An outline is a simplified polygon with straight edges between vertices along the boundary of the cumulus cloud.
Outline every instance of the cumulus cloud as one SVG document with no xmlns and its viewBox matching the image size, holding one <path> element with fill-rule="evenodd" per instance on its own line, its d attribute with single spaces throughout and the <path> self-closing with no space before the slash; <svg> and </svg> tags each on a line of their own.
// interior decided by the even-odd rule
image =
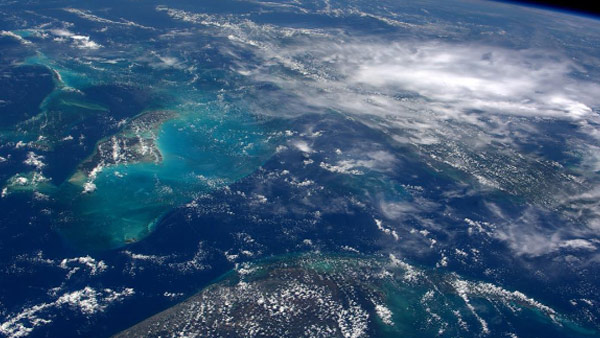
<svg viewBox="0 0 600 338">
<path fill-rule="evenodd" d="M 355 175 L 360 175 L 364 174 L 364 169 L 377 172 L 389 172 L 393 170 L 393 166 L 397 161 L 396 157 L 392 154 L 386 151 L 380 151 L 375 151 L 358 154 L 348 153 L 351 155 L 347 158 L 339 160 L 334 164 L 323 162 L 319 164 L 321 168 L 332 172 Z"/>
<path fill-rule="evenodd" d="M 7 336 L 14 337 L 22 337 L 30 335 L 37 327 L 43 326 L 51 323 L 56 316 L 56 309 L 68 308 L 87 316 L 92 315 L 96 313 L 105 311 L 107 307 L 114 303 L 119 302 L 128 297 L 132 296 L 136 292 L 131 288 L 125 288 L 120 291 L 116 291 L 108 288 L 102 289 L 97 289 L 87 286 L 82 289 L 64 293 L 52 302 L 38 304 L 30 307 L 24 308 L 21 312 L 8 316 L 4 322 L 0 323 L 0 333 Z"/>
<path fill-rule="evenodd" d="M 22 44 L 27 45 L 31 44 L 31 42 L 16 34 L 10 31 L 0 30 L 0 36 L 4 36 L 12 38 L 16 40 Z"/>
<path fill-rule="evenodd" d="M 55 41 L 70 41 L 74 47 L 81 49 L 89 49 L 93 50 L 98 49 L 103 46 L 91 40 L 92 39 L 88 36 L 76 34 L 68 30 L 64 29 L 53 29 L 49 31 L 55 36 Z"/>
</svg>

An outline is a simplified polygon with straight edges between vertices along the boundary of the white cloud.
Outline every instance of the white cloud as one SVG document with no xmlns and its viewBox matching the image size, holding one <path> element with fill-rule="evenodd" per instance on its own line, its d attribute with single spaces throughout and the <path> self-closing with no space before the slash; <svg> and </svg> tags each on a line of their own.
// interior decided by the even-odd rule
<svg viewBox="0 0 600 338">
<path fill-rule="evenodd" d="M 304 141 L 297 141 L 293 142 L 293 144 L 297 149 L 305 153 L 312 153 L 313 151 L 309 144 L 308 143 Z"/>
<path fill-rule="evenodd" d="M 40 170 L 47 165 L 42 161 L 44 160 L 44 156 L 35 154 L 35 153 L 31 151 L 27 153 L 27 157 L 24 163 L 28 165 L 33 166 L 37 169 Z"/>
<path fill-rule="evenodd" d="M 491 235 L 505 242 L 513 252 L 519 255 L 535 257 L 556 253 L 574 251 L 582 251 L 593 252 L 597 250 L 596 244 L 600 244 L 600 240 L 597 237 L 594 230 L 587 227 L 575 227 L 561 220 L 556 224 L 548 224 L 547 220 L 543 219 L 541 211 L 534 208 L 528 208 L 517 220 L 505 219 L 506 224 L 496 229 Z"/>
<path fill-rule="evenodd" d="M 344 47 L 349 49 L 350 55 L 360 55 L 349 60 L 343 67 L 351 83 L 389 90 L 398 89 L 412 91 L 439 103 L 445 103 L 456 109 L 479 109 L 491 112 L 510 114 L 566 116 L 578 119 L 592 112 L 589 104 L 598 103 L 592 95 L 600 93 L 600 87 L 593 83 L 583 83 L 568 76 L 575 66 L 569 61 L 542 50 L 524 50 L 518 51 L 489 46 L 465 44 L 451 44 L 436 42 L 424 43 L 399 43 L 383 46 L 379 44 Z"/>
<path fill-rule="evenodd" d="M 563 56 L 542 50 L 515 50 L 486 45 L 433 42 L 394 42 L 369 43 L 355 39 L 342 43 L 328 41 L 287 48 L 276 46 L 263 46 L 259 52 L 265 59 L 278 60 L 281 64 L 310 77 L 302 83 L 297 77 L 279 77 L 273 72 L 254 72 L 258 79 L 272 81 L 306 99 L 309 104 L 315 106 L 335 107 L 348 114 L 406 115 L 406 111 L 420 104 L 440 117 L 458 119 L 462 122 L 473 123 L 478 122 L 463 113 L 479 109 L 488 114 L 518 115 L 529 117 L 549 117 L 578 120 L 591 117 L 592 107 L 599 105 L 600 86 L 595 83 L 572 78 L 570 75 L 578 66 Z M 414 97 L 398 101 L 397 94 L 408 94 Z M 310 54 L 311 58 L 302 63 L 302 54 Z M 316 88 L 322 93 L 316 95 Z"/>
<path fill-rule="evenodd" d="M 392 170 L 393 166 L 396 162 L 394 155 L 386 151 L 376 151 L 357 153 L 351 153 L 356 152 L 361 149 L 354 149 L 349 153 L 351 158 L 342 159 L 337 161 L 336 164 L 331 164 L 324 162 L 320 162 L 320 167 L 324 169 L 332 172 L 355 175 L 360 175 L 364 174 L 364 169 L 380 172 L 387 172 Z"/>
<path fill-rule="evenodd" d="M 66 258 L 62 260 L 59 266 L 64 269 L 70 270 L 69 276 L 78 271 L 79 267 L 86 267 L 89 271 L 90 275 L 95 275 L 104 272 L 108 267 L 106 263 L 102 260 L 98 261 L 88 255 L 88 256 L 79 257 L 66 259 Z"/>
<path fill-rule="evenodd" d="M 102 47 L 101 45 L 91 40 L 89 36 L 75 34 L 68 30 L 64 29 L 53 29 L 49 32 L 56 36 L 55 41 L 60 41 L 70 40 L 73 46 L 80 49 L 89 49 L 93 50 L 98 49 Z"/>
<path fill-rule="evenodd" d="M 16 40 L 22 44 L 27 45 L 31 44 L 31 42 L 16 34 L 10 31 L 0 30 L 0 36 L 5 36 L 10 37 Z"/>
<path fill-rule="evenodd" d="M 10 337 L 22 337 L 27 336 L 37 327 L 51 323 L 55 317 L 55 313 L 56 309 L 66 307 L 86 315 L 91 315 L 99 312 L 103 312 L 107 307 L 116 302 L 120 302 L 125 298 L 132 296 L 135 292 L 130 288 L 125 288 L 120 291 L 116 291 L 108 288 L 99 290 L 87 286 L 83 289 L 65 293 L 52 302 L 39 304 L 25 308 L 20 312 L 6 317 L 6 321 L 0 323 L 0 333 Z"/>
<path fill-rule="evenodd" d="M 563 248 L 578 250 L 596 251 L 596 247 L 594 244 L 587 240 L 583 239 L 574 239 L 570 240 L 567 240 L 563 241 L 558 245 L 562 248 Z"/>
<path fill-rule="evenodd" d="M 118 21 L 108 19 L 92 14 L 90 11 L 72 8 L 64 8 L 65 11 L 76 15 L 84 19 L 91 21 L 100 23 L 117 25 L 126 26 L 130 26 L 145 29 L 153 29 L 153 28 L 141 25 L 131 21 L 122 18 Z"/>
<path fill-rule="evenodd" d="M 410 117 L 411 121 L 394 121 L 402 126 L 417 129 L 440 129 L 440 123 L 434 119 L 479 125 L 478 117 L 467 114 L 473 110 L 484 110 L 486 115 L 515 115 L 529 117 L 550 117 L 573 120 L 593 119 L 592 108 L 600 105 L 600 86 L 594 82 L 573 78 L 571 74 L 582 69 L 569 58 L 557 52 L 544 49 L 512 49 L 478 43 L 451 43 L 439 41 L 385 40 L 372 36 L 356 37 L 340 30 L 304 29 L 258 24 L 249 20 L 190 12 L 159 6 L 157 10 L 166 13 L 174 19 L 204 26 L 201 33 L 216 35 L 228 40 L 235 48 L 222 45 L 222 53 L 237 59 L 239 71 L 259 81 L 270 81 L 298 101 L 290 100 L 290 96 L 284 95 L 286 111 L 303 112 L 310 108 L 335 109 L 346 114 L 361 115 L 376 115 L 388 118 Z M 247 49 L 253 52 L 261 61 L 239 54 L 239 49 Z M 431 135 L 421 135 L 414 140 L 432 142 Z M 296 73 L 280 72 L 281 66 Z M 265 100 L 278 99 L 268 95 Z"/>
</svg>

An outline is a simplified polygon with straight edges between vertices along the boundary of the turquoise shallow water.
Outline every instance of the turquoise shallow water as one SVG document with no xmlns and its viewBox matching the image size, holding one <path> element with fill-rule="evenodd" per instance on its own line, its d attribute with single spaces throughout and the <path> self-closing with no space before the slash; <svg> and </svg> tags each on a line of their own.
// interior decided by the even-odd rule
<svg viewBox="0 0 600 338">
<path fill-rule="evenodd" d="M 57 60 L 39 51 L 37 51 L 35 55 L 28 58 L 23 61 L 23 65 L 40 65 L 45 66 L 54 71 L 56 77 L 56 81 L 58 89 L 63 87 L 76 88 L 82 88 L 91 85 L 98 76 L 97 71 L 91 74 L 89 73 L 89 69 L 85 69 L 83 73 L 82 69 L 76 70 L 64 65 L 64 60 Z"/>
<path fill-rule="evenodd" d="M 71 242 L 93 248 L 117 247 L 128 243 L 140 240 L 150 233 L 160 217 L 170 210 L 191 201 L 196 196 L 223 187 L 253 172 L 273 153 L 273 147 L 267 140 L 268 132 L 250 116 L 240 112 L 226 112 L 210 105 L 205 105 L 193 109 L 178 107 L 174 118 L 167 121 L 156 130 L 156 146 L 163 159 L 155 162 L 127 163 L 112 165 L 102 168 L 94 179 L 89 177 L 83 182 L 75 178 L 59 189 L 65 192 L 60 198 L 64 201 L 66 208 L 77 221 L 69 219 L 60 226 L 62 232 Z M 95 186 L 92 192 L 82 193 L 87 183 Z"/>
<path fill-rule="evenodd" d="M 142 239 L 150 233 L 160 218 L 171 210 L 192 201 L 194 197 L 228 185 L 251 173 L 273 154 L 277 137 L 267 124 L 239 104 L 227 100 L 218 92 L 202 92 L 195 89 L 190 81 L 172 81 L 179 78 L 185 80 L 187 75 L 177 71 L 169 73 L 168 79 L 162 79 L 163 68 L 149 74 L 146 67 L 140 67 L 139 71 L 132 71 L 129 63 L 117 62 L 93 66 L 77 60 L 57 59 L 38 51 L 24 61 L 22 65 L 40 65 L 49 69 L 54 76 L 55 89 L 40 103 L 38 114 L 18 124 L 14 132 L 9 130 L 2 135 L 5 140 L 26 143 L 45 151 L 62 151 L 76 146 L 80 163 L 72 163 L 71 176 L 60 179 L 44 178 L 44 185 L 29 180 L 28 184 L 7 186 L 7 193 L 29 190 L 39 191 L 49 196 L 53 212 L 58 214 L 56 227 L 64 238 L 75 247 L 98 250 L 119 247 Z M 169 118 L 136 126 L 134 121 L 143 120 L 147 114 L 152 119 L 157 107 L 169 113 Z M 154 78 L 155 84 L 149 88 L 131 86 L 132 82 L 144 83 L 146 78 Z M 14 183 L 20 177 L 32 177 L 34 173 L 23 173 L 15 176 Z M 38 169 L 40 176 L 46 167 L 45 162 Z"/>
<path fill-rule="evenodd" d="M 121 53 L 91 56 L 86 52 L 67 58 L 59 51 L 39 48 L 22 62 L 23 67 L 33 65 L 47 67 L 53 76 L 54 88 L 42 101 L 36 114 L 3 132 L 1 139 L 16 145 L 25 144 L 36 149 L 41 163 L 29 172 L 16 173 L 6 186 L 6 194 L 22 191 L 36 191 L 43 194 L 56 218 L 56 228 L 69 244 L 78 248 L 100 250 L 119 247 L 142 239 L 150 233 L 160 218 L 173 209 L 193 200 L 197 196 L 226 186 L 253 172 L 273 154 L 276 145 L 273 130 L 240 104 L 227 99 L 217 89 L 209 88 L 202 91 L 195 89 L 189 69 L 165 67 L 158 53 L 148 60 L 146 48 L 138 48 Z M 25 38 L 39 39 L 41 32 L 36 30 L 17 30 L 13 33 Z M 157 109 L 168 112 L 169 118 L 151 121 Z M 72 152 L 73 158 L 63 162 L 53 159 L 61 153 Z"/>
</svg>

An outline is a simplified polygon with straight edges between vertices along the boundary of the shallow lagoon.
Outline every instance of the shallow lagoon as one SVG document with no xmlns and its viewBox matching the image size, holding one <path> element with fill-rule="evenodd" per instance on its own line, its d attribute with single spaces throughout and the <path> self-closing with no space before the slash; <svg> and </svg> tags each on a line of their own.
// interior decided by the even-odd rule
<svg viewBox="0 0 600 338">
<path fill-rule="evenodd" d="M 155 224 L 167 211 L 192 201 L 194 197 L 223 187 L 251 173 L 263 163 L 273 151 L 274 147 L 267 139 L 269 131 L 262 129 L 251 117 L 218 111 L 200 111 L 176 112 L 176 116 L 157 127 L 154 141 L 160 157 L 158 161 L 126 162 L 102 167 L 102 159 L 95 170 L 93 179 L 73 177 L 64 189 L 65 209 L 74 211 L 67 224 L 60 226 L 74 243 L 88 243 L 93 248 L 116 247 L 143 239 L 153 228 Z M 88 193 L 83 193 L 87 186 L 93 186 Z M 78 221 L 72 223 L 71 217 Z M 114 153 L 109 156 L 120 156 Z"/>
</svg>

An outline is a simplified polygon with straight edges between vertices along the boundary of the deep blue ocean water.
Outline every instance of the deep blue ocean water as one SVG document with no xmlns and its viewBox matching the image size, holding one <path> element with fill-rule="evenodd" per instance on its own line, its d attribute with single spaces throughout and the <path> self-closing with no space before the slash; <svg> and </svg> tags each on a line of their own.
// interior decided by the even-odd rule
<svg viewBox="0 0 600 338">
<path fill-rule="evenodd" d="M 343 312 L 342 320 L 330 322 L 326 336 L 597 336 L 600 329 L 598 263 L 600 216 L 598 162 L 600 22 L 570 14 L 498 3 L 421 1 L 412 3 L 345 1 L 268 2 L 254 1 L 139 1 L 88 3 L 57 1 L 0 2 L 0 334 L 13 337 L 101 337 L 114 335 L 191 297 L 211 306 L 203 316 L 221 318 L 223 288 L 248 286 L 282 301 L 288 289 L 324 296 L 332 288 L 331 302 L 341 308 L 311 305 L 327 316 Z M 182 329 L 177 323 L 182 317 L 164 321 L 173 334 L 208 333 L 201 326 Z M 249 313 L 260 307 L 254 298 L 236 299 L 232 293 L 229 299 Z M 289 324 L 305 334 L 319 321 L 309 316 Z M 270 323 L 235 317 L 241 327 Z M 225 319 L 212 334 L 232 334 Z M 299 296 L 288 302 L 301 305 L 313 300 Z M 296 317 L 283 308 L 277 320 Z M 127 332 L 144 336 L 144 325 Z M 305 284 L 294 290 L 296 278 Z"/>
</svg>

